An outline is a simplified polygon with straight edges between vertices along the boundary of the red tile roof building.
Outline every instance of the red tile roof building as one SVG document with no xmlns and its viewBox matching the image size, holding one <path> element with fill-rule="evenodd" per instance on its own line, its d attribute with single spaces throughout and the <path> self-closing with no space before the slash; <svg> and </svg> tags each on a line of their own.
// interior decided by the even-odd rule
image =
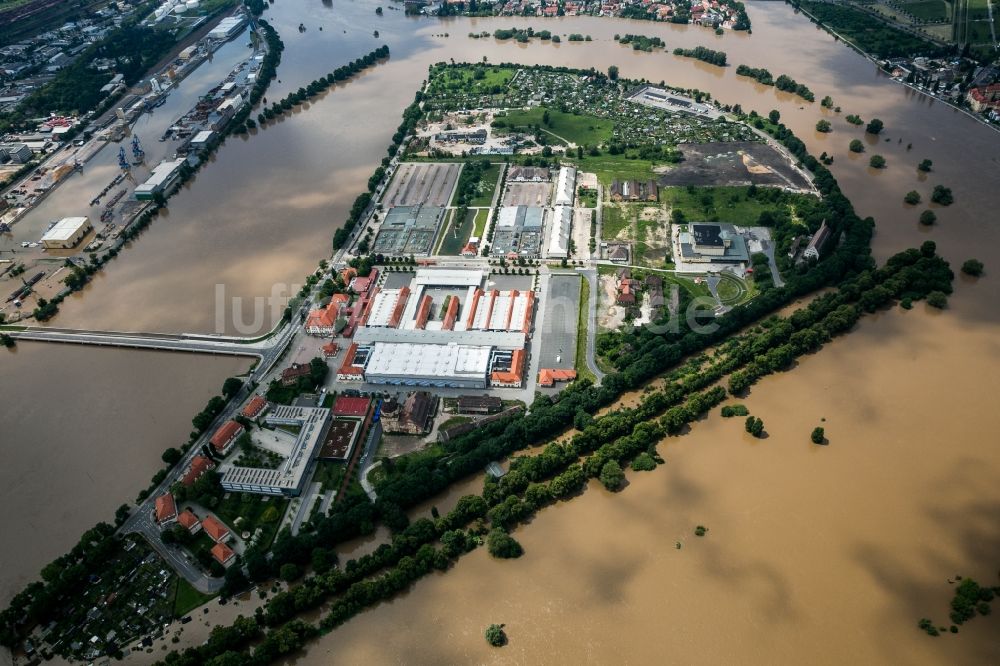
<svg viewBox="0 0 1000 666">
<path fill-rule="evenodd" d="M 539 373 L 538 383 L 542 386 L 549 387 L 554 386 L 555 382 L 560 381 L 572 381 L 576 379 L 577 375 L 576 370 L 541 369 Z"/>
<path fill-rule="evenodd" d="M 364 381 L 364 367 L 352 365 L 358 348 L 357 343 L 352 343 L 348 349 L 341 365 L 337 372 L 337 379 L 341 381 Z"/>
<path fill-rule="evenodd" d="M 233 420 L 229 420 L 224 424 L 215 432 L 210 440 L 212 446 L 216 452 L 223 456 L 228 454 L 236 440 L 244 431 L 244 427 L 239 423 Z"/>
<path fill-rule="evenodd" d="M 223 524 L 213 516 L 209 515 L 202 520 L 202 526 L 206 534 L 217 543 L 222 543 L 226 541 L 230 538 L 230 530 Z"/>
<path fill-rule="evenodd" d="M 524 363 L 525 353 L 524 349 L 513 350 L 510 370 L 491 373 L 490 382 L 492 386 L 518 388 L 522 385 L 524 370 Z"/>
<path fill-rule="evenodd" d="M 974 88 L 968 91 L 967 98 L 973 110 L 978 113 L 990 108 L 996 109 L 1000 109 L 1000 83 L 995 83 L 988 86 Z"/>
<path fill-rule="evenodd" d="M 190 533 L 194 534 L 201 530 L 201 525 L 200 521 L 194 513 L 189 508 L 180 513 L 177 519 L 178 524 L 179 524 L 186 528 Z"/>
<path fill-rule="evenodd" d="M 181 479 L 180 483 L 186 487 L 192 486 L 205 472 L 214 469 L 215 465 L 210 459 L 201 455 L 197 455 L 192 461 L 187 470 Z"/>
<path fill-rule="evenodd" d="M 449 300 L 447 309 L 443 320 L 442 329 L 445 330 L 453 330 L 457 316 L 459 305 L 459 301 L 457 297 L 452 296 Z"/>
<path fill-rule="evenodd" d="M 332 336 L 336 334 L 336 323 L 345 305 L 350 302 L 350 297 L 345 294 L 334 294 L 326 307 L 311 311 L 306 319 L 305 329 L 308 334 L 319 336 Z"/>
<path fill-rule="evenodd" d="M 266 410 L 268 406 L 267 400 L 263 397 L 259 395 L 255 395 L 246 405 L 241 412 L 241 415 L 247 419 L 254 420 L 260 417 Z"/>
<path fill-rule="evenodd" d="M 371 402 L 370 398 L 339 395 L 336 399 L 333 406 L 332 413 L 334 417 L 344 417 L 363 418 L 367 416 Z"/>
<path fill-rule="evenodd" d="M 156 498 L 155 503 L 155 510 L 156 522 L 162 526 L 175 522 L 177 518 L 176 504 L 173 496 L 170 492 Z"/>
<path fill-rule="evenodd" d="M 379 272 L 377 269 L 372 269 L 367 277 L 356 277 L 351 280 L 350 285 L 350 289 L 358 294 L 363 294 L 367 295 L 377 283 Z"/>
<path fill-rule="evenodd" d="M 418 329 L 425 329 L 430 315 L 430 309 L 432 304 L 432 300 L 431 296 L 425 294 L 421 299 L 418 307 L 415 328 Z"/>
<path fill-rule="evenodd" d="M 321 348 L 325 358 L 329 358 L 334 357 L 339 353 L 340 347 L 336 343 L 330 342 L 331 343 L 324 344 Z"/>
<path fill-rule="evenodd" d="M 225 544 L 217 543 L 212 547 L 210 551 L 214 559 L 222 565 L 228 567 L 236 557 L 235 552 Z"/>
<path fill-rule="evenodd" d="M 303 364 L 293 363 L 291 366 L 282 371 L 281 378 L 281 385 L 287 387 L 293 386 L 297 384 L 300 378 L 309 376 L 311 372 L 310 364 Z"/>
</svg>

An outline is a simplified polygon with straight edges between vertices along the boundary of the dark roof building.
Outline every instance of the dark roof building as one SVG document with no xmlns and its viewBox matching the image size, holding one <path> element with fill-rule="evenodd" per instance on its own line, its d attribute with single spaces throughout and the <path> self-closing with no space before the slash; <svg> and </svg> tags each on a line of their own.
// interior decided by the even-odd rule
<svg viewBox="0 0 1000 666">
<path fill-rule="evenodd" d="M 500 412 L 502 409 L 502 401 L 500 397 L 496 396 L 482 395 L 484 396 L 467 395 L 458 397 L 457 403 L 458 414 L 491 414 Z"/>
</svg>

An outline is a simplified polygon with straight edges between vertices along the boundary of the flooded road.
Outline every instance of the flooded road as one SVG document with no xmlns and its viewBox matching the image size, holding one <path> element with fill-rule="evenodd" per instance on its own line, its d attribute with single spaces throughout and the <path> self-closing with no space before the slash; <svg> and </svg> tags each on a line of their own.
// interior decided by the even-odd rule
<svg viewBox="0 0 1000 666">
<path fill-rule="evenodd" d="M 779 3 L 750 3 L 753 33 L 716 35 L 698 27 L 600 19 L 415 19 L 394 10 L 375 16 L 375 1 L 330 6 L 279 1 L 266 13 L 287 44 L 271 100 L 386 42 L 392 58 L 246 139 L 232 137 L 154 224 L 82 292 L 65 301 L 55 325 L 139 330 L 244 332 L 267 329 L 282 310 L 263 299 L 289 293 L 330 249 L 330 238 L 374 169 L 430 64 L 447 58 L 620 68 L 622 76 L 705 90 L 722 101 L 766 114 L 773 107 L 813 152 L 834 155 L 833 172 L 861 215 L 877 218 L 874 252 L 879 259 L 931 238 L 954 266 L 973 255 L 985 261 L 988 275 L 977 282 L 956 278 L 956 294 L 945 312 L 927 312 L 923 307 L 865 318 L 857 331 L 801 362 L 795 371 L 763 379 L 744 403 L 765 421 L 766 441 L 748 441 L 740 424 L 714 416 L 660 447 L 668 465 L 650 474 L 630 474 L 631 485 L 618 497 L 593 486 L 583 497 L 545 511 L 516 533 L 527 553 L 520 561 L 498 562 L 477 551 L 448 572 L 421 581 L 410 594 L 363 614 L 312 647 L 298 663 L 439 663 L 509 661 L 519 663 L 652 662 L 668 654 L 683 663 L 887 663 L 997 663 L 998 615 L 972 620 L 959 635 L 930 639 L 915 629 L 920 616 L 944 623 L 951 590 L 946 578 L 962 573 L 996 585 L 1000 554 L 1000 451 L 984 420 L 995 408 L 1000 292 L 991 282 L 1000 232 L 984 212 L 1000 210 L 1000 134 L 889 80 L 872 65 Z M 21 484 L 11 497 L 26 526 L 60 526 L 60 535 L 3 552 L 4 562 L 37 556 L 35 570 L 145 485 L 166 445 L 185 440 L 191 417 L 239 362 L 107 350 L 96 352 L 22 345 L 5 368 L 0 388 L 4 443 L 22 457 L 3 469 Z M 788 74 L 852 113 L 885 121 L 883 140 L 868 137 L 831 112 L 734 75 L 740 63 Z M 614 33 L 660 35 L 671 49 L 701 45 L 727 51 L 730 67 L 721 69 L 665 53 L 638 53 L 613 41 Z M 469 39 L 467 33 L 512 25 L 591 34 L 594 42 L 526 45 Z M 953 188 L 956 204 L 936 210 L 940 223 L 924 230 L 901 199 L 912 188 L 925 195 L 938 183 Z M 71 469 L 37 475 L 42 446 L 78 454 Z M 89 476 L 91 499 L 66 514 L 67 480 Z M 488 649 L 481 632 L 490 622 L 506 622 L 511 644 L 499 652 Z M 25 404 L 63 404 L 56 421 L 27 417 Z M 90 390 L 89 363 L 100 363 L 111 401 Z M 831 445 L 824 449 L 808 444 L 809 431 L 823 419 Z M 846 148 L 853 137 L 869 142 L 868 153 L 856 157 Z M 889 168 L 876 172 L 866 166 L 875 151 L 887 158 Z M 830 117 L 835 130 L 826 136 L 813 130 L 820 117 Z M 347 549 L 360 553 L 377 544 L 382 535 Z M 934 172 L 920 176 L 916 163 L 933 159 Z M 171 417 L 144 431 L 166 406 Z M 692 536 L 697 523 L 711 530 L 703 540 Z M 80 434 L 96 423 L 98 434 L 83 442 Z M 20 587 L 5 570 L 3 590 Z"/>
</svg>

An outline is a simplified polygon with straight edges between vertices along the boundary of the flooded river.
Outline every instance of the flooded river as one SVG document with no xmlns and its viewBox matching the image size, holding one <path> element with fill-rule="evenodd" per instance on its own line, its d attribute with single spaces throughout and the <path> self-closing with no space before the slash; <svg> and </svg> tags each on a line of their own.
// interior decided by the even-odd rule
<svg viewBox="0 0 1000 666">
<path fill-rule="evenodd" d="M 762 380 L 745 403 L 766 422 L 767 440 L 747 440 L 740 423 L 712 417 L 661 446 L 667 467 L 630 477 L 631 486 L 615 497 L 594 486 L 582 497 L 545 511 L 516 533 L 527 554 L 516 562 L 495 562 L 481 551 L 464 558 L 453 571 L 421 581 L 410 594 L 358 617 L 311 648 L 297 663 L 660 662 L 666 654 L 683 663 L 997 663 L 998 616 L 973 620 L 956 636 L 929 639 L 915 629 L 920 616 L 946 622 L 950 577 L 963 573 L 996 585 L 1000 559 L 1000 453 L 983 420 L 995 409 L 999 291 L 990 275 L 977 282 L 958 278 L 949 309 L 941 313 L 918 308 L 865 318 L 857 331 L 801 362 L 797 370 Z M 878 259 L 931 238 L 954 265 L 977 255 L 992 273 L 1000 232 L 984 212 L 1000 209 L 1000 134 L 889 80 L 872 65 L 779 3 L 750 3 L 753 35 L 713 33 L 696 27 L 598 19 L 416 19 L 388 9 L 377 18 L 374 2 L 323 4 L 278 0 L 267 13 L 287 45 L 271 100 L 386 42 L 391 59 L 251 137 L 231 139 L 155 224 L 82 292 L 67 300 L 55 322 L 59 326 L 175 331 L 235 331 L 230 297 L 241 297 L 241 320 L 254 323 L 253 299 L 294 287 L 329 251 L 330 237 L 379 160 L 429 64 L 447 58 L 621 68 L 621 75 L 706 90 L 718 99 L 764 113 L 775 107 L 813 153 L 834 155 L 833 171 L 860 214 L 877 218 L 874 250 Z M 36 474 L 33 459 L 18 458 L 4 470 L 24 486 L 14 497 L 26 526 L 58 524 L 65 532 L 14 555 L 46 561 L 146 483 L 165 445 L 185 439 L 190 417 L 233 369 L 220 362 L 122 351 L 95 352 L 22 346 L 0 384 L 5 447 L 36 452 L 50 446 L 80 454 L 72 468 Z M 885 121 L 883 140 L 866 137 L 833 113 L 734 75 L 740 62 L 788 74 L 852 114 Z M 731 66 L 724 70 L 666 53 L 637 53 L 612 41 L 615 33 L 661 35 L 668 48 L 704 45 L 727 52 Z M 591 34 L 593 43 L 519 44 L 469 39 L 468 32 L 529 25 L 558 32 Z M 923 230 L 901 200 L 913 188 L 925 195 L 938 182 L 954 189 L 955 205 L 937 209 L 939 225 Z M 66 515 L 67 481 L 99 473 L 114 478 L 92 484 L 73 516 Z M 491 622 L 506 622 L 511 645 L 498 651 L 488 649 L 481 632 Z M 114 401 L 103 398 L 92 388 L 91 359 L 99 359 Z M 64 404 L 51 421 L 28 417 L 21 404 Z M 824 418 L 830 445 L 824 449 L 808 444 L 808 432 Z M 281 310 L 260 306 L 258 327 L 265 330 Z M 853 137 L 869 142 L 868 154 L 854 157 L 846 148 Z M 866 162 L 875 151 L 887 158 L 889 168 L 875 173 Z M 812 128 L 825 115 L 834 123 L 831 135 Z M 915 164 L 933 159 L 934 172 L 921 177 Z M 166 404 L 172 417 L 149 432 Z M 79 434 L 95 423 L 97 433 L 88 445 Z M 118 467 L 108 471 L 105 451 L 117 454 Z M 710 528 L 703 540 L 692 536 L 697 523 Z"/>
</svg>

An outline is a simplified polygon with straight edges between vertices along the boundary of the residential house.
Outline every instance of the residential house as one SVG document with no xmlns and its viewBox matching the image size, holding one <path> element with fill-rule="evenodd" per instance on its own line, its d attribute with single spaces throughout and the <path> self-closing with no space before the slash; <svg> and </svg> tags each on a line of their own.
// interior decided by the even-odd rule
<svg viewBox="0 0 1000 666">
<path fill-rule="evenodd" d="M 217 543 L 224 543 L 230 539 L 231 535 L 230 530 L 223 523 L 213 516 L 209 515 L 202 520 L 202 527 L 208 536 Z"/>
<path fill-rule="evenodd" d="M 245 430 L 242 424 L 234 420 L 229 420 L 218 429 L 213 435 L 210 441 L 213 448 L 218 455 L 223 456 L 227 455 L 234 445 L 236 440 Z"/>
<path fill-rule="evenodd" d="M 246 405 L 241 412 L 241 416 L 252 421 L 258 421 L 265 414 L 269 407 L 269 404 L 263 396 L 255 395 Z"/>
<path fill-rule="evenodd" d="M 197 517 L 189 508 L 180 513 L 176 522 L 186 529 L 192 534 L 196 534 L 202 529 L 200 520 Z"/>
<path fill-rule="evenodd" d="M 157 523 L 162 527 L 172 524 L 177 521 L 177 512 L 175 500 L 172 494 L 169 492 L 156 498 L 155 503 L 155 518 Z"/>
<path fill-rule="evenodd" d="M 211 554 L 216 561 L 224 567 L 229 567 L 237 557 L 234 551 L 226 545 L 222 543 L 217 543 L 210 550 Z"/>
<path fill-rule="evenodd" d="M 206 456 L 198 455 L 193 459 L 182 477 L 180 482 L 183 486 L 188 487 L 192 486 L 203 474 L 215 468 L 215 464 Z"/>
</svg>

